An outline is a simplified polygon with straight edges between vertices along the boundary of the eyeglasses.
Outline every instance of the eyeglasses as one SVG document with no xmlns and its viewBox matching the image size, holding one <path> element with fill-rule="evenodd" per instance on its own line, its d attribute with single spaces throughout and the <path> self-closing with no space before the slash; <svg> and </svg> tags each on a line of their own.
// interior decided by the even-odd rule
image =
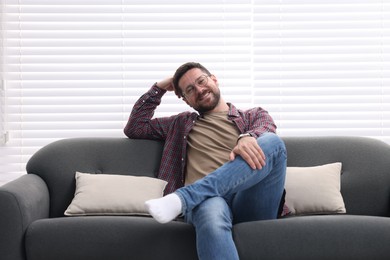
<svg viewBox="0 0 390 260">
<path fill-rule="evenodd" d="M 208 81 L 208 75 L 203 75 L 199 77 L 195 80 L 195 81 L 193 85 L 189 85 L 183 92 L 183 96 L 188 98 L 193 96 L 194 95 L 196 91 L 195 90 L 195 86 L 199 87 L 203 87 L 207 85 Z"/>
</svg>

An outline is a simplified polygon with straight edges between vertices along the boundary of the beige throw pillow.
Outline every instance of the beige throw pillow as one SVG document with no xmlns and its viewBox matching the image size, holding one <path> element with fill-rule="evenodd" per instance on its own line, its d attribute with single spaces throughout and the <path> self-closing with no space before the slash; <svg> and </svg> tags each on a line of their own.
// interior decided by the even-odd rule
<svg viewBox="0 0 390 260">
<path fill-rule="evenodd" d="M 90 174 L 77 172 L 75 177 L 76 179 L 76 188 L 75 195 L 71 203 L 65 212 L 65 215 L 70 216 L 95 215 L 149 215 L 144 205 L 145 200 L 158 198 L 162 197 L 167 182 L 156 178 L 137 176 L 106 174 Z"/>
<path fill-rule="evenodd" d="M 344 202 L 340 190 L 341 185 L 340 180 L 341 170 L 342 164 L 338 162 L 330 164 L 312 167 L 287 167 L 285 190 L 286 188 L 286 204 L 293 215 L 324 214 L 345 213 L 346 211 Z"/>
</svg>

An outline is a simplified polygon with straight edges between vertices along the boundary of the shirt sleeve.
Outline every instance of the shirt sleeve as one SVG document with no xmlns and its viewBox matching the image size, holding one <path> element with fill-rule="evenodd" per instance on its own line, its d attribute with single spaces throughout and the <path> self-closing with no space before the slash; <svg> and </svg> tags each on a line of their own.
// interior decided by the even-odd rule
<svg viewBox="0 0 390 260">
<path fill-rule="evenodd" d="M 148 91 L 140 97 L 134 105 L 124 130 L 125 135 L 130 138 L 139 139 L 144 138 L 160 140 L 165 140 L 168 130 L 169 126 L 174 119 L 172 117 L 168 117 L 154 118 L 153 120 L 154 113 L 158 105 L 160 105 L 162 97 L 166 92 L 166 90 L 160 89 L 155 83 Z"/>
<path fill-rule="evenodd" d="M 267 111 L 259 107 L 258 108 L 254 108 L 247 111 L 247 125 L 248 127 L 245 133 L 249 133 L 253 137 L 257 138 L 263 134 L 264 133 L 269 132 L 276 133 L 276 129 L 277 127 L 272 118 Z"/>
</svg>

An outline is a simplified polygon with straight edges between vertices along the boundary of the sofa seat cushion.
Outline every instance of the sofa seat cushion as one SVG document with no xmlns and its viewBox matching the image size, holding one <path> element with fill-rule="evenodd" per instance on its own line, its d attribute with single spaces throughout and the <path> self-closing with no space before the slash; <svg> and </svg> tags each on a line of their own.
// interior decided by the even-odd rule
<svg viewBox="0 0 390 260">
<path fill-rule="evenodd" d="M 334 260 L 355 259 L 389 259 L 390 253 L 389 240 L 390 242 L 390 218 L 386 217 L 363 216 L 351 215 L 327 215 L 309 216 L 292 217 L 283 219 L 241 223 L 234 226 L 234 238 L 240 255 L 240 259 L 330 259 Z"/>
<path fill-rule="evenodd" d="M 59 260 L 64 259 L 71 260 L 81 259 L 85 260 L 92 259 L 96 260 L 119 259 L 183 259 L 183 254 L 188 259 L 197 259 L 195 237 L 195 233 L 192 226 L 184 222 L 176 221 L 163 225 L 158 223 L 150 217 L 132 216 L 91 216 L 87 217 L 69 217 L 46 219 L 35 221 L 29 227 L 26 234 L 26 249 L 27 259 L 32 260 L 37 260 L 54 259 Z"/>
</svg>

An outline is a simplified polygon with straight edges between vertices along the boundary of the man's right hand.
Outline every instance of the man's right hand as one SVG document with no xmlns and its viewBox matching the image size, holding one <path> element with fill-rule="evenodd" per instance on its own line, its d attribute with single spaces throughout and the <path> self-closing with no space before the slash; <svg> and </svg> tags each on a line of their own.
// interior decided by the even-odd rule
<svg viewBox="0 0 390 260">
<path fill-rule="evenodd" d="M 170 78 L 167 78 L 157 83 L 157 87 L 158 87 L 165 90 L 170 91 L 174 91 L 173 81 L 173 77 L 168 77 Z"/>
<path fill-rule="evenodd" d="M 252 169 L 262 169 L 266 164 L 266 158 L 264 153 L 260 146 L 258 144 L 256 138 L 254 138 L 250 136 L 246 137 L 244 137 L 239 139 L 236 146 L 235 146 L 230 154 L 230 160 L 232 161 L 235 159 L 236 155 L 240 155 L 248 164 Z"/>
</svg>

